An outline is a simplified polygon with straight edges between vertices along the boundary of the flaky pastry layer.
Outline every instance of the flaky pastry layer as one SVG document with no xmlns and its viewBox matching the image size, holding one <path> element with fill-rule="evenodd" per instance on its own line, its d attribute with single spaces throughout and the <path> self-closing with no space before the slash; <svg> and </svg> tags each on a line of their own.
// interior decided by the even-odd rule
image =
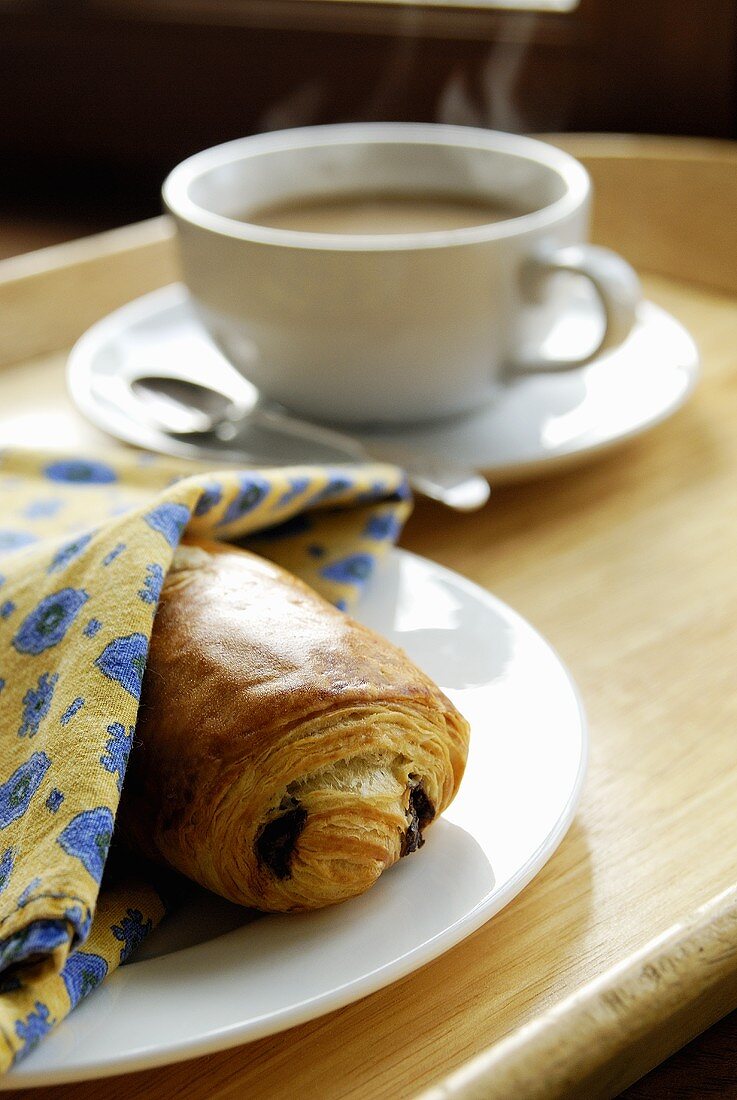
<svg viewBox="0 0 737 1100">
<path fill-rule="evenodd" d="M 119 819 L 125 836 L 135 847 L 237 903 L 275 911 L 319 908 L 363 893 L 393 862 L 422 846 L 424 829 L 449 805 L 461 779 L 467 755 L 468 725 L 449 700 L 399 649 L 327 603 L 297 578 L 253 554 L 215 543 L 180 546 L 166 581 L 154 624 L 136 733 Z"/>
</svg>

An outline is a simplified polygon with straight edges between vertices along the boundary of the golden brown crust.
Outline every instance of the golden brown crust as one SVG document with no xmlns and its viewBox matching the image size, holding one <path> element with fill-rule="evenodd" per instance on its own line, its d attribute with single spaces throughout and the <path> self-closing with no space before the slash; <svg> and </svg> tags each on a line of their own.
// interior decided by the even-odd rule
<svg viewBox="0 0 737 1100">
<path fill-rule="evenodd" d="M 422 842 L 422 829 L 452 800 L 466 761 L 468 726 L 447 698 L 400 650 L 325 602 L 306 585 L 270 562 L 225 545 L 200 543 L 181 547 L 166 581 L 154 625 L 136 733 L 137 742 L 126 779 L 120 819 L 124 832 L 138 847 L 236 902 L 271 910 L 319 907 L 361 893 L 392 863 Z"/>
</svg>

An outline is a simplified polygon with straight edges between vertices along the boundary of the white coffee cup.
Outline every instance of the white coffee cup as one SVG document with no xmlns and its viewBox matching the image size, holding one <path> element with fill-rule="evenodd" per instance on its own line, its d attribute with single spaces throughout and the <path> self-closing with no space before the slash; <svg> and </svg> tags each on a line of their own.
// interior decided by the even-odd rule
<svg viewBox="0 0 737 1100">
<path fill-rule="evenodd" d="M 624 340 L 634 323 L 641 289 L 635 272 L 618 254 L 587 244 L 591 184 L 586 170 L 569 155 L 538 140 L 480 129 L 432 124 L 361 123 L 293 129 L 244 138 L 201 152 L 178 165 L 164 182 L 163 201 L 176 221 L 184 277 L 201 320 L 220 349 L 264 395 L 307 417 L 347 423 L 420 421 L 464 412 L 479 407 L 521 373 L 574 370 Z M 253 224 L 243 220 L 249 210 L 291 199 L 383 191 L 387 193 L 452 194 L 491 201 L 532 211 L 494 223 L 433 232 L 360 235 L 304 232 Z M 602 322 L 598 339 L 574 358 L 554 358 L 545 352 L 546 338 L 570 307 L 576 278 L 584 276 L 601 305 Z"/>
</svg>

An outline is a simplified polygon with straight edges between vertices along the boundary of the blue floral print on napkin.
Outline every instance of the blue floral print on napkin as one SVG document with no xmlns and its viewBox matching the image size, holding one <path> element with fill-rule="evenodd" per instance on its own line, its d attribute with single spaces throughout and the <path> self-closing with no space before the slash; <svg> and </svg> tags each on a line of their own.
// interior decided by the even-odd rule
<svg viewBox="0 0 737 1100">
<path fill-rule="evenodd" d="M 0 785 L 0 829 L 5 828 L 25 813 L 51 764 L 49 757 L 43 752 L 35 752 L 28 760 L 21 764 L 5 782 Z"/>
<path fill-rule="evenodd" d="M 59 677 L 57 673 L 53 674 L 45 673 L 39 677 L 36 689 L 29 689 L 23 699 L 23 708 L 22 721 L 18 731 L 18 736 L 23 738 L 26 734 L 30 738 L 37 734 L 40 723 L 50 710 L 56 684 Z"/>
<path fill-rule="evenodd" d="M 21 1041 L 21 1045 L 15 1055 L 15 1062 L 29 1054 L 38 1044 L 45 1035 L 53 1028 L 55 1021 L 51 1016 L 48 1007 L 37 1000 L 33 1008 L 24 1021 L 16 1021 L 15 1028 L 16 1035 Z"/>
<path fill-rule="evenodd" d="M 62 970 L 61 975 L 67 990 L 72 1008 L 76 1005 L 104 979 L 108 971 L 108 966 L 105 960 L 96 954 L 79 950 L 70 955 Z"/>
<path fill-rule="evenodd" d="M 125 916 L 120 923 L 113 925 L 111 930 L 116 939 L 123 941 L 123 946 L 120 952 L 120 960 L 121 964 L 127 961 L 134 950 L 143 940 L 151 929 L 151 920 L 143 922 L 143 915 L 139 909 L 128 908 Z"/>
<path fill-rule="evenodd" d="M 92 539 L 92 534 L 88 533 L 63 545 L 55 554 L 48 568 L 48 573 L 53 573 L 61 570 L 74 559 L 80 555 Z"/>
<path fill-rule="evenodd" d="M 190 517 L 190 513 L 186 506 L 175 503 L 166 503 L 159 506 L 146 514 L 145 521 L 152 529 L 158 531 L 172 547 L 176 547 L 181 539 L 184 529 Z"/>
<path fill-rule="evenodd" d="M 371 575 L 375 561 L 371 555 L 364 553 L 356 553 L 329 564 L 322 569 L 322 575 L 328 579 L 347 583 L 359 581 L 364 581 Z"/>
<path fill-rule="evenodd" d="M 100 882 L 112 835 L 114 819 L 109 807 L 101 806 L 94 809 L 83 811 L 76 815 L 65 828 L 58 838 L 58 842 L 67 854 L 78 859 L 94 879 Z"/>
<path fill-rule="evenodd" d="M 134 633 L 110 641 L 94 663 L 106 677 L 121 684 L 124 689 L 136 699 L 140 698 L 141 689 L 149 640 L 142 633 Z"/>
<path fill-rule="evenodd" d="M 240 489 L 227 508 L 218 526 L 224 526 L 235 522 L 254 509 L 267 495 L 269 491 L 269 484 L 262 478 L 252 475 L 240 478 Z"/>
<path fill-rule="evenodd" d="M 70 588 L 65 588 L 42 599 L 35 609 L 26 617 L 13 640 L 13 645 L 17 651 L 30 654 L 38 654 L 58 644 L 64 637 L 82 607 L 89 598 L 87 591 Z"/>
<path fill-rule="evenodd" d="M 100 762 L 107 771 L 117 775 L 118 790 L 122 791 L 124 777 L 133 741 L 134 726 L 129 726 L 127 733 L 125 726 L 117 722 L 107 726 L 107 731 L 110 736 L 107 741 L 105 753 L 100 757 Z"/>
<path fill-rule="evenodd" d="M 0 529 L 0 553 L 12 551 L 29 546 L 37 541 L 37 536 L 25 531 L 18 531 L 10 529 Z"/>
<path fill-rule="evenodd" d="M 16 855 L 15 849 L 11 847 L 6 849 L 0 858 L 0 894 L 7 888 L 13 869 Z"/>
<path fill-rule="evenodd" d="M 143 588 L 139 590 L 138 595 L 145 602 L 155 606 L 158 602 L 164 582 L 165 576 L 163 568 L 157 563 L 149 563 L 146 567 L 146 575 L 143 582 Z"/>
<path fill-rule="evenodd" d="M 84 459 L 70 459 L 53 462 L 45 467 L 45 476 L 53 481 L 72 483 L 76 485 L 94 485 L 107 484 L 117 481 L 117 476 L 112 467 L 100 461 Z"/>
</svg>

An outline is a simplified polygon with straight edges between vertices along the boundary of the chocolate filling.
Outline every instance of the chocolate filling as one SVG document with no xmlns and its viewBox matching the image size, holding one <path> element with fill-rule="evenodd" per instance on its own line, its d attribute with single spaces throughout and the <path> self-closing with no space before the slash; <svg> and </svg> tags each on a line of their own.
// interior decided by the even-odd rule
<svg viewBox="0 0 737 1100">
<path fill-rule="evenodd" d="M 291 807 L 284 813 L 262 826 L 257 835 L 255 843 L 255 849 L 259 862 L 267 866 L 278 879 L 285 879 L 291 876 L 291 862 L 296 842 L 306 823 L 307 811 L 295 800 L 290 799 L 283 801 L 281 809 L 285 804 Z"/>
<path fill-rule="evenodd" d="M 425 843 L 422 831 L 433 819 L 435 815 L 435 810 L 425 791 L 421 781 L 415 776 L 410 775 L 409 780 L 410 795 L 407 813 L 408 821 L 408 826 L 402 840 L 400 855 L 402 857 L 415 851 Z"/>
</svg>

